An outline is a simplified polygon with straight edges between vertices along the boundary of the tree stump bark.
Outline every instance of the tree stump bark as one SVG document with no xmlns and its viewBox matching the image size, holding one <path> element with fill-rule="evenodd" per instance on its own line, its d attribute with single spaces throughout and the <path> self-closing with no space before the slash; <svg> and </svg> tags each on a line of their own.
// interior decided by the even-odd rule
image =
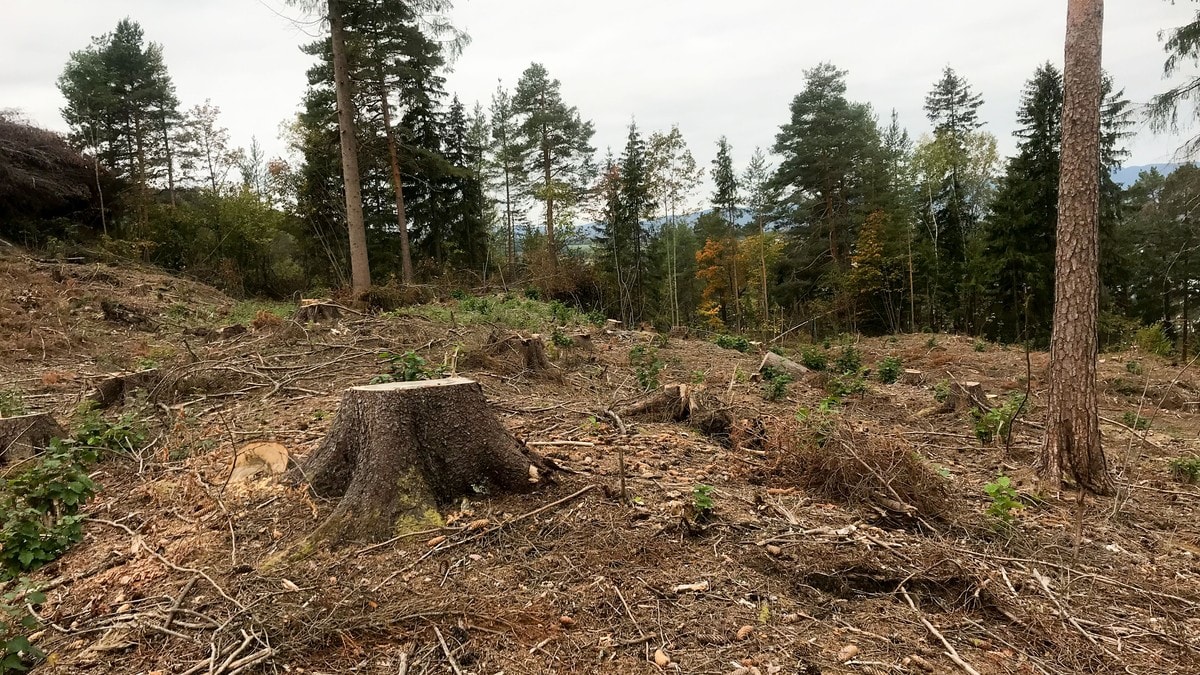
<svg viewBox="0 0 1200 675">
<path fill-rule="evenodd" d="M 314 299 L 301 299 L 299 307 L 293 316 L 294 321 L 301 324 L 312 323 L 335 322 L 341 318 L 341 308 L 335 304 Z"/>
<path fill-rule="evenodd" d="M 0 466 L 8 466 L 37 455 L 47 448 L 52 438 L 64 438 L 66 434 L 62 427 L 47 412 L 0 419 Z"/>
<path fill-rule="evenodd" d="M 302 547 L 308 551 L 325 542 L 334 547 L 348 541 L 380 541 L 401 533 L 441 525 L 438 507 L 478 491 L 527 491 L 536 486 L 548 465 L 527 450 L 505 430 L 489 408 L 478 382 L 464 378 L 447 378 L 429 381 L 401 382 L 355 387 L 345 391 L 337 416 L 326 438 L 307 460 L 297 477 L 306 481 L 318 496 L 342 500 Z"/>
<path fill-rule="evenodd" d="M 151 390 L 163 380 L 163 374 L 157 369 L 147 369 L 142 371 L 126 373 L 114 373 L 106 376 L 97 382 L 94 390 L 88 395 L 88 400 L 94 402 L 98 408 L 107 408 L 124 402 L 127 396 L 137 389 Z"/>
<path fill-rule="evenodd" d="M 481 365 L 493 367 L 508 372 L 528 371 L 534 373 L 540 373 L 551 369 L 551 365 L 546 355 L 544 339 L 536 333 L 527 338 L 517 334 L 502 336 L 492 333 L 481 351 L 485 357 Z"/>
</svg>

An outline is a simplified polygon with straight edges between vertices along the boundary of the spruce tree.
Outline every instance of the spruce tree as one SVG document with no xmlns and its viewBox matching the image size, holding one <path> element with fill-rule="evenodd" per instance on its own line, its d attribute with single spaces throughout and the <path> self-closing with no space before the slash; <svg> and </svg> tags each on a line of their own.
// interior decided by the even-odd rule
<svg viewBox="0 0 1200 675">
<path fill-rule="evenodd" d="M 519 139 L 520 129 L 510 93 L 499 85 L 493 95 L 490 109 L 491 119 L 491 139 L 490 152 L 497 176 L 496 186 L 502 211 L 502 223 L 505 245 L 505 257 L 509 268 L 514 268 L 517 261 L 517 224 L 521 219 L 521 205 L 527 192 L 525 170 L 527 150 Z"/>
<path fill-rule="evenodd" d="M 727 272 L 730 298 L 736 330 L 740 331 L 743 326 L 741 303 L 740 274 L 738 268 L 739 210 L 739 184 L 732 160 L 732 149 L 726 137 L 722 135 L 717 143 L 718 152 L 712 163 L 712 174 L 714 186 L 712 201 L 714 211 L 725 223 L 721 249 L 724 255 L 722 263 Z M 729 308 L 722 307 L 723 311 L 727 312 Z"/>
<path fill-rule="evenodd" d="M 628 305 L 631 311 L 627 318 L 630 325 L 640 322 L 646 314 L 646 246 L 648 239 L 643 223 L 643 218 L 652 217 L 655 206 L 652 197 L 646 146 L 634 121 L 629 125 L 626 148 L 620 158 L 620 196 L 619 221 L 621 230 L 631 244 L 630 277 L 627 284 L 630 294 Z"/>
</svg>

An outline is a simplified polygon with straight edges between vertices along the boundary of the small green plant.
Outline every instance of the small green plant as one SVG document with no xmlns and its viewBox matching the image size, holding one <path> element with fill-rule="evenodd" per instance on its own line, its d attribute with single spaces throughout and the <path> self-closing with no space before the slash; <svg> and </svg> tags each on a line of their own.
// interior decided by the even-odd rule
<svg viewBox="0 0 1200 675">
<path fill-rule="evenodd" d="M 1169 464 L 1170 473 L 1174 479 L 1182 483 L 1193 484 L 1200 482 L 1200 457 L 1184 457 L 1172 459 Z"/>
<path fill-rule="evenodd" d="M 880 382 L 884 384 L 893 384 L 898 380 L 903 371 L 901 359 L 895 357 L 887 357 L 878 363 L 876 367 L 877 377 Z"/>
<path fill-rule="evenodd" d="M 707 379 L 707 375 L 705 371 L 701 370 L 694 370 L 691 374 L 691 383 L 694 385 L 703 385 Z"/>
<path fill-rule="evenodd" d="M 839 374 L 844 375 L 851 374 L 856 375 L 862 370 L 862 354 L 853 344 L 844 346 L 834 362 L 834 370 Z"/>
<path fill-rule="evenodd" d="M 974 340 L 973 348 L 975 352 L 982 353 L 987 351 L 988 346 L 986 341 L 980 339 Z"/>
<path fill-rule="evenodd" d="M 552 319 L 557 325 L 565 325 L 571 323 L 574 319 L 576 314 L 575 310 L 559 301 L 555 300 L 548 304 Z"/>
<path fill-rule="evenodd" d="M 971 414 L 975 422 L 975 434 L 980 443 L 986 445 L 992 443 L 996 438 L 1004 435 L 1011 424 L 1018 411 L 1022 408 L 1024 397 L 1023 393 L 1010 396 L 1005 403 L 986 412 L 982 412 L 977 408 L 972 408 Z"/>
<path fill-rule="evenodd" d="M 715 502 L 713 498 L 714 487 L 710 485 L 698 484 L 693 487 L 692 492 L 693 507 L 698 514 L 702 516 L 706 516 L 711 514 L 715 508 Z"/>
<path fill-rule="evenodd" d="M 813 371 L 824 371 L 828 366 L 828 353 L 823 349 L 814 345 L 815 346 L 806 347 L 801 350 L 800 354 L 801 364 Z"/>
<path fill-rule="evenodd" d="M 140 449 L 147 439 L 147 430 L 132 414 L 127 413 L 115 420 L 107 419 L 89 403 L 80 408 L 74 432 L 73 442 L 98 456 L 104 452 L 132 453 Z"/>
<path fill-rule="evenodd" d="M 934 336 L 932 336 L 927 339 L 925 346 L 926 348 L 931 350 L 937 348 L 939 345 L 937 338 Z"/>
<path fill-rule="evenodd" d="M 1144 431 L 1150 429 L 1150 420 L 1141 416 L 1136 413 L 1131 411 L 1128 411 L 1123 414 L 1122 420 L 1125 425 L 1133 429 L 1140 431 Z"/>
<path fill-rule="evenodd" d="M 985 485 L 984 491 L 992 501 L 987 510 L 988 514 L 1006 525 L 1011 525 L 1015 520 L 1015 512 L 1023 508 L 1019 493 L 1013 488 L 1011 480 L 1008 476 L 1000 475 L 993 481 Z"/>
<path fill-rule="evenodd" d="M 1144 374 L 1144 369 L 1140 361 L 1134 360 L 1130 360 L 1125 365 L 1127 372 L 1136 376 L 1140 376 Z"/>
<path fill-rule="evenodd" d="M 630 364 L 634 367 L 637 380 L 643 391 L 649 391 L 659 388 L 658 376 L 665 364 L 659 359 L 655 348 L 638 345 L 632 348 L 629 354 Z"/>
<path fill-rule="evenodd" d="M 0 418 L 24 415 L 27 411 L 22 395 L 18 390 L 12 389 L 0 390 Z"/>
<path fill-rule="evenodd" d="M 551 335 L 551 342 L 556 346 L 563 349 L 574 347 L 574 341 L 568 336 L 558 327 L 556 326 Z"/>
<path fill-rule="evenodd" d="M 385 352 L 380 354 L 380 358 L 389 370 L 385 373 L 377 376 L 370 381 L 374 384 L 393 382 L 426 380 L 439 379 L 445 377 L 445 366 L 432 367 L 427 360 L 410 350 L 400 354 Z"/>
<path fill-rule="evenodd" d="M 861 375 L 855 374 L 845 374 L 830 379 L 826 386 L 826 391 L 839 399 L 854 395 L 865 394 L 868 389 L 866 381 Z"/>
<path fill-rule="evenodd" d="M 33 588 L 27 578 L 20 576 L 15 587 L 0 597 L 0 646 L 0 675 L 19 672 L 25 672 L 37 661 L 44 658 L 46 654 L 30 643 L 29 635 L 40 626 L 37 619 L 24 605 L 37 605 L 45 602 L 45 594 Z"/>
<path fill-rule="evenodd" d="M 1172 341 L 1168 338 L 1160 324 L 1140 328 L 1135 335 L 1134 341 L 1140 351 L 1161 356 L 1169 355 L 1173 350 Z"/>
<path fill-rule="evenodd" d="M 715 343 L 721 348 L 735 350 L 744 353 L 749 352 L 750 346 L 748 339 L 742 336 L 737 336 L 725 334 L 721 334 L 715 339 Z"/>
<path fill-rule="evenodd" d="M 593 310 L 586 313 L 584 317 L 588 323 L 590 323 L 596 326 L 602 326 L 607 322 L 607 318 L 603 313 Z"/>
<path fill-rule="evenodd" d="M 781 372 L 769 367 L 765 367 L 762 371 L 762 387 L 764 399 L 768 401 L 777 401 L 782 398 L 786 397 L 788 386 L 792 381 L 792 377 L 788 373 Z"/>
<path fill-rule="evenodd" d="M 935 384 L 934 391 L 934 398 L 936 402 L 943 403 L 947 401 L 951 394 L 951 388 L 948 380 L 944 379 Z"/>
<path fill-rule="evenodd" d="M 581 430 L 588 433 L 598 433 L 602 427 L 595 415 L 590 415 L 588 420 L 581 424 Z"/>
</svg>

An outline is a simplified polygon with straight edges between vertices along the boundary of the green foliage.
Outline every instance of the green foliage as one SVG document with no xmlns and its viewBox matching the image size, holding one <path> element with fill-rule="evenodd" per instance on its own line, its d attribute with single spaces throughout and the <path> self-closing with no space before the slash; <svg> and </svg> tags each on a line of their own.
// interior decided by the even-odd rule
<svg viewBox="0 0 1200 675">
<path fill-rule="evenodd" d="M 744 353 L 748 352 L 750 348 L 749 340 L 742 336 L 737 336 L 725 334 L 720 334 L 715 340 L 715 344 L 721 348 L 735 350 Z"/>
<path fill-rule="evenodd" d="M 25 604 L 36 605 L 45 602 L 45 595 L 33 587 L 27 578 L 19 577 L 14 588 L 0 596 L 0 645 L 0 675 L 19 672 L 26 672 L 33 663 L 45 657 L 45 653 L 30 643 L 28 636 L 39 627 L 39 623 L 34 615 L 26 609 Z"/>
<path fill-rule="evenodd" d="M 241 301 L 235 304 L 231 310 L 227 319 L 229 323 L 249 326 L 262 313 L 270 314 L 283 319 L 290 319 L 295 312 L 295 305 L 287 302 L 275 302 L 255 299 Z"/>
<path fill-rule="evenodd" d="M 986 352 L 988 345 L 986 341 L 977 339 L 973 344 L 973 348 L 975 352 L 980 353 Z"/>
<path fill-rule="evenodd" d="M 824 371 L 828 366 L 828 353 L 822 348 L 814 345 L 803 348 L 800 353 L 801 364 L 813 371 Z"/>
<path fill-rule="evenodd" d="M 950 382 L 944 379 L 936 383 L 934 389 L 934 398 L 936 402 L 943 403 L 949 399 L 951 392 Z"/>
<path fill-rule="evenodd" d="M 1173 350 L 1172 342 L 1166 335 L 1161 324 L 1155 324 L 1138 330 L 1134 339 L 1135 343 L 1140 351 L 1160 356 L 1169 355 Z"/>
<path fill-rule="evenodd" d="M 97 459 L 96 451 L 92 448 L 53 438 L 50 447 L 36 464 L 14 477 L 0 481 L 0 563 L 6 576 L 10 578 L 42 566 L 54 560 L 73 544 L 82 539 L 82 519 L 78 511 L 95 492 L 95 486 L 89 475 L 89 468 Z"/>
<path fill-rule="evenodd" d="M 850 373 L 832 377 L 827 384 L 826 389 L 831 395 L 840 399 L 849 396 L 857 395 L 866 393 L 868 389 L 866 381 L 860 374 Z"/>
<path fill-rule="evenodd" d="M 380 354 L 380 358 L 389 370 L 385 373 L 377 376 L 370 381 L 374 384 L 393 382 L 403 382 L 438 379 L 446 377 L 446 366 L 431 366 L 426 359 L 410 350 L 400 354 L 385 352 Z"/>
<path fill-rule="evenodd" d="M 839 374 L 845 375 L 850 374 L 858 374 L 862 368 L 862 353 L 854 345 L 845 345 L 834 361 L 834 371 Z"/>
<path fill-rule="evenodd" d="M 556 300 L 549 303 L 549 309 L 552 320 L 558 325 L 567 325 L 574 322 L 577 316 L 576 310 Z"/>
<path fill-rule="evenodd" d="M 649 391 L 659 388 L 658 376 L 665 364 L 658 358 L 657 349 L 638 345 L 632 348 L 629 354 L 630 364 L 634 367 L 637 380 L 643 391 Z"/>
<path fill-rule="evenodd" d="M 693 487 L 692 492 L 693 507 L 698 514 L 705 515 L 711 514 L 715 508 L 715 503 L 713 496 L 714 486 L 703 484 L 698 484 Z"/>
<path fill-rule="evenodd" d="M 701 369 L 692 371 L 691 383 L 694 385 L 700 385 L 704 384 L 707 378 L 707 373 Z"/>
<path fill-rule="evenodd" d="M 793 381 L 791 376 L 786 373 L 777 371 L 771 367 L 767 367 L 762 369 L 762 387 L 764 399 L 773 402 L 785 397 L 787 393 L 788 385 Z"/>
<path fill-rule="evenodd" d="M 27 410 L 21 392 L 15 389 L 0 390 L 0 418 L 20 416 L 26 414 Z"/>
<path fill-rule="evenodd" d="M 984 492 L 993 500 L 987 510 L 988 514 L 1006 525 L 1012 524 L 1016 518 L 1014 512 L 1024 507 L 1020 500 L 1020 495 L 1012 486 L 1011 480 L 1008 476 L 1000 475 L 996 480 L 985 485 Z"/>
<path fill-rule="evenodd" d="M 1133 360 L 1126 362 L 1125 366 L 1128 373 L 1139 376 L 1144 375 L 1144 369 L 1140 361 Z"/>
<path fill-rule="evenodd" d="M 1132 411 L 1128 411 L 1123 414 L 1122 420 L 1125 425 L 1133 429 L 1140 431 L 1144 431 L 1150 429 L 1150 420 L 1139 415 Z"/>
<path fill-rule="evenodd" d="M 1169 468 L 1172 476 L 1179 482 L 1190 484 L 1195 484 L 1200 482 L 1200 457 L 1188 457 L 1184 458 L 1176 458 L 1170 461 Z"/>
<path fill-rule="evenodd" d="M 925 346 L 926 348 L 931 350 L 936 348 L 939 346 L 939 342 L 935 336 L 932 336 L 927 339 Z"/>
<path fill-rule="evenodd" d="M 877 364 L 876 369 L 877 377 L 882 384 L 893 384 L 898 380 L 903 371 L 902 362 L 898 357 L 887 357 Z"/>
<path fill-rule="evenodd" d="M 147 437 L 147 429 L 129 412 L 114 420 L 107 419 L 90 404 L 85 404 L 79 411 L 74 432 L 73 442 L 93 455 L 89 461 L 95 461 L 104 452 L 134 453 L 143 446 Z"/>
<path fill-rule="evenodd" d="M 556 326 L 551 334 L 551 342 L 556 346 L 563 349 L 574 347 L 574 341 L 568 336 L 558 327 Z"/>
<path fill-rule="evenodd" d="M 1023 394 L 1016 394 L 1009 397 L 1004 404 L 991 409 L 985 413 L 976 408 L 971 409 L 971 414 L 974 420 L 974 429 L 977 439 L 983 444 L 990 444 L 998 437 L 1004 435 L 1006 429 L 1010 427 L 1017 412 L 1021 409 L 1025 398 Z"/>
</svg>

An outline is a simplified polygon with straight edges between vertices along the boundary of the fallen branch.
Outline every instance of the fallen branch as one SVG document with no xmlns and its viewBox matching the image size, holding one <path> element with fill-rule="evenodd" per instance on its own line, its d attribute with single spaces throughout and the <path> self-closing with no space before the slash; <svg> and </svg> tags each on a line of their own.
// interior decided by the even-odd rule
<svg viewBox="0 0 1200 675">
<path fill-rule="evenodd" d="M 980 673 L 961 657 L 953 646 L 920 612 L 905 588 L 901 585 L 899 590 L 911 608 L 918 613 L 918 618 L 922 623 L 930 632 L 934 636 L 939 639 L 946 649 L 946 655 L 961 668 L 970 675 L 980 675 Z"/>
</svg>

